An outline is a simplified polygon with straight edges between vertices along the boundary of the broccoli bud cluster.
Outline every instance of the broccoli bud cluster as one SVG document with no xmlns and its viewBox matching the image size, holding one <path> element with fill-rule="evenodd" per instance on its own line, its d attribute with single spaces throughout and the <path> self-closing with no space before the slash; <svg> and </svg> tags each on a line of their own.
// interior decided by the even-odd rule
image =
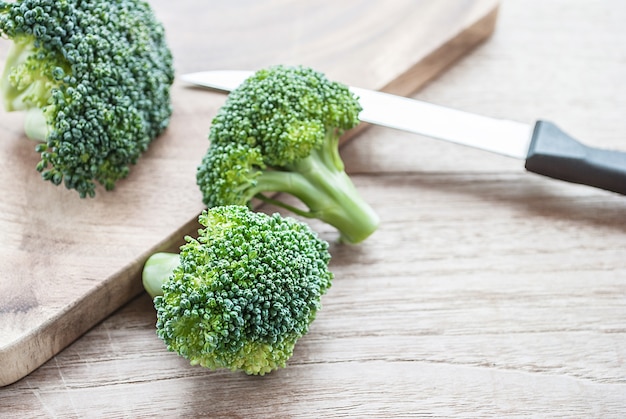
<svg viewBox="0 0 626 419">
<path fill-rule="evenodd" d="M 204 202 L 209 207 L 224 205 L 248 205 L 255 197 L 278 205 L 304 217 L 319 219 L 337 228 L 343 241 L 353 243 L 362 241 L 375 231 L 379 222 L 378 216 L 359 194 L 345 170 L 338 148 L 340 135 L 359 124 L 358 115 L 362 109 L 356 96 L 343 84 L 329 80 L 323 73 L 301 66 L 274 66 L 256 72 L 232 92 L 213 120 L 209 135 L 210 145 L 197 171 L 197 183 L 202 193 Z M 270 194 L 282 192 L 297 198 L 304 208 L 291 205 L 283 199 L 273 199 Z"/>
<path fill-rule="evenodd" d="M 297 340 L 307 332 L 320 306 L 320 299 L 330 286 L 333 275 L 328 268 L 330 257 L 328 243 L 320 239 L 306 224 L 291 218 L 251 211 L 243 206 L 223 206 L 204 211 L 198 219 L 202 225 L 198 238 L 187 237 L 187 243 L 181 247 L 178 264 L 162 286 L 162 294 L 154 299 L 157 315 L 157 335 L 165 341 L 169 350 L 175 351 L 195 364 L 213 369 L 224 368 L 262 375 L 285 365 L 292 354 Z M 155 264 L 167 264 L 162 256 L 157 256 Z M 144 277 L 144 283 L 152 279 Z"/>
<path fill-rule="evenodd" d="M 172 54 L 166 42 L 164 29 L 147 3 L 139 0 L 20 0 L 10 3 L 0 1 L 0 33 L 13 41 L 0 82 L 0 88 L 7 110 L 28 110 L 25 129 L 28 136 L 44 141 L 36 147 L 41 156 L 37 169 L 44 179 L 77 191 L 82 197 L 95 195 L 95 181 L 101 184 L 108 190 L 113 189 L 116 181 L 127 176 L 130 164 L 135 164 L 152 140 L 168 126 L 171 114 L 170 89 L 174 79 Z"/>
</svg>

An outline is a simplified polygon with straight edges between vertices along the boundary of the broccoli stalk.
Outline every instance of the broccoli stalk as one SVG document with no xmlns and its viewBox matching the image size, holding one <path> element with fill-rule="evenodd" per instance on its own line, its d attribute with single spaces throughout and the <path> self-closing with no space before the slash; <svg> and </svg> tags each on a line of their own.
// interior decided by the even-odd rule
<svg viewBox="0 0 626 419">
<path fill-rule="evenodd" d="M 25 132 L 28 137 L 41 141 L 35 149 L 42 155 L 36 167 L 44 179 L 77 191 L 81 197 L 94 196 L 96 181 L 110 191 L 118 180 L 127 176 L 130 165 L 135 163 L 148 146 L 168 125 L 171 114 L 170 89 L 174 76 L 172 56 L 165 39 L 164 29 L 147 3 L 140 0 L 88 1 L 68 0 L 20 0 L 9 2 L 0 0 L 0 35 L 13 42 L 0 77 L 0 94 L 7 111 L 26 111 Z"/>
<path fill-rule="evenodd" d="M 142 281 L 144 288 L 153 299 L 158 296 L 163 296 L 163 291 L 162 286 L 172 275 L 175 269 L 180 263 L 180 255 L 177 253 L 159 252 L 150 256 L 146 262 L 142 274 Z"/>
<path fill-rule="evenodd" d="M 308 156 L 297 160 L 285 166 L 283 171 L 275 170 L 267 170 L 260 173 L 248 194 L 287 209 L 301 216 L 319 219 L 339 229 L 343 240 L 350 243 L 357 243 L 368 237 L 378 224 L 378 218 L 371 208 L 362 198 L 344 169 L 343 162 L 339 157 L 338 148 L 339 135 L 328 134 L 325 142 L 318 148 L 313 149 Z M 262 193 L 263 192 L 281 191 L 295 196 L 310 209 L 305 212 L 278 199 L 270 198 Z"/>
<path fill-rule="evenodd" d="M 26 111 L 24 130 L 27 137 L 34 140 L 42 142 L 46 140 L 49 122 L 44 112 L 52 95 L 52 91 L 56 86 L 56 82 L 49 79 L 47 73 L 54 73 L 54 69 L 50 70 L 46 65 L 28 66 L 29 58 L 35 54 L 34 41 L 31 37 L 16 38 L 9 49 L 0 78 L 0 89 L 5 109 L 10 112 L 17 111 Z M 56 74 L 61 74 L 59 69 Z"/>
<path fill-rule="evenodd" d="M 247 205 L 255 197 L 282 207 L 302 216 L 319 219 L 337 228 L 344 242 L 360 243 L 375 231 L 379 223 L 378 216 L 360 195 L 345 170 L 338 147 L 341 134 L 359 124 L 358 115 L 361 109 L 357 99 L 346 86 L 327 80 L 324 75 L 309 68 L 277 66 L 258 71 L 230 94 L 226 102 L 214 119 L 209 133 L 210 145 L 197 171 L 197 182 L 203 194 L 204 203 L 209 207 L 224 205 Z M 297 198 L 308 209 L 301 209 L 284 201 L 279 197 L 270 197 L 269 192 L 284 192 Z"/>
<path fill-rule="evenodd" d="M 261 375 L 285 366 L 299 338 L 308 332 L 310 326 L 321 306 L 321 297 L 331 285 L 333 275 L 328 269 L 329 258 L 328 243 L 319 238 L 307 225 L 292 218 L 254 212 L 243 206 L 222 206 L 205 210 L 199 217 L 201 227 L 196 238 L 186 237 L 186 242 L 180 249 L 180 254 L 157 253 L 150 257 L 144 266 L 143 285 L 153 298 L 157 314 L 157 335 L 166 343 L 168 350 L 177 352 L 192 364 L 214 369 L 224 368 L 243 371 L 248 374 Z"/>
</svg>

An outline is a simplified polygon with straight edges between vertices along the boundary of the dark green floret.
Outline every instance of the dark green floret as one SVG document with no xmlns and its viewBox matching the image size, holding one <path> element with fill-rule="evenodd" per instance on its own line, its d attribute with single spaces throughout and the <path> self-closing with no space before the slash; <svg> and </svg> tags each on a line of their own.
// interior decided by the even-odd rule
<svg viewBox="0 0 626 419">
<path fill-rule="evenodd" d="M 292 354 L 297 340 L 309 331 L 309 327 L 321 305 L 321 297 L 331 285 L 333 275 L 328 269 L 329 258 L 328 243 L 319 238 L 306 224 L 291 218 L 250 211 L 246 206 L 222 206 L 204 211 L 198 218 L 202 226 L 197 239 L 188 237 L 179 254 L 157 253 L 146 262 L 143 274 L 144 287 L 153 297 L 157 315 L 157 334 L 166 343 L 168 348 L 196 364 L 212 369 L 242 370 L 248 374 L 261 375 L 285 366 Z"/>
<path fill-rule="evenodd" d="M 197 172 L 197 182 L 202 192 L 204 203 L 209 207 L 224 205 L 248 205 L 255 197 L 281 206 L 302 216 L 319 219 L 337 228 L 343 241 L 357 243 L 368 237 L 378 226 L 378 217 L 360 195 L 345 170 L 338 148 L 341 135 L 358 124 L 361 107 L 357 99 L 345 85 L 330 81 L 323 74 L 306 67 L 275 66 L 258 71 L 230 94 L 226 102 L 213 120 L 209 135 L 210 145 Z M 297 198 L 307 209 L 301 209 L 269 194 L 281 191 Z"/>
<path fill-rule="evenodd" d="M 77 191 L 81 197 L 94 196 L 96 181 L 108 190 L 113 189 L 117 181 L 127 176 L 130 165 L 135 163 L 148 146 L 168 125 L 171 114 L 170 88 L 174 78 L 172 56 L 165 39 L 164 29 L 147 3 L 139 0 L 20 0 L 10 2 L 0 1 L 0 35 L 13 42 L 0 77 L 0 93 L 7 111 L 26 111 L 25 129 L 26 135 L 41 142 L 36 148 L 42 159 L 36 167 L 44 179 Z"/>
</svg>

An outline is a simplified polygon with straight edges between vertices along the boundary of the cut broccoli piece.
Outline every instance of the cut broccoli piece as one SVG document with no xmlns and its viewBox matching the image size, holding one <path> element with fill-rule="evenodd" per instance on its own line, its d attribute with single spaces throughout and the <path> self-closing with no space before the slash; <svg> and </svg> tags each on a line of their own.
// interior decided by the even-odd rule
<svg viewBox="0 0 626 419">
<path fill-rule="evenodd" d="M 170 88 L 174 78 L 172 54 L 166 42 L 164 29 L 147 2 L 136 0 L 88 1 L 68 0 L 19 0 L 14 2 L 0 1 L 0 34 L 13 41 L 0 80 L 0 93 L 7 111 L 28 111 L 24 128 L 27 135 L 42 142 L 36 148 L 42 157 L 36 168 L 45 179 L 57 185 L 64 183 L 67 188 L 74 189 L 83 197 L 95 195 L 95 181 L 109 190 L 113 189 L 116 181 L 127 176 L 130 164 L 135 164 L 152 140 L 168 126 L 171 113 Z"/>
<path fill-rule="evenodd" d="M 376 230 L 379 222 L 377 215 L 359 194 L 345 170 L 338 148 L 340 135 L 359 124 L 358 114 L 361 110 L 358 100 L 345 85 L 329 81 L 323 74 L 306 67 L 276 66 L 258 71 L 232 92 L 213 120 L 209 135 L 210 145 L 197 171 L 197 182 L 202 192 L 204 203 L 209 207 L 224 205 L 248 205 L 254 197 L 276 204 L 302 216 L 319 219 L 337 228 L 343 241 L 357 243 L 365 239 Z M 308 209 L 304 210 L 268 196 L 267 192 L 284 192 L 298 198 Z"/>
<path fill-rule="evenodd" d="M 327 267 L 330 260 L 327 242 L 319 238 L 306 224 L 291 218 L 250 211 L 246 206 L 221 206 L 204 211 L 199 217 L 202 228 L 197 239 L 188 237 L 179 254 L 167 253 L 155 253 L 145 264 L 143 275 L 144 288 L 153 296 L 157 315 L 157 334 L 166 343 L 168 348 L 196 364 L 212 369 L 224 368 L 243 371 L 248 374 L 261 375 L 286 365 L 287 360 L 291 357 L 297 340 L 307 332 L 321 305 L 320 300 L 331 285 L 333 276 Z"/>
</svg>

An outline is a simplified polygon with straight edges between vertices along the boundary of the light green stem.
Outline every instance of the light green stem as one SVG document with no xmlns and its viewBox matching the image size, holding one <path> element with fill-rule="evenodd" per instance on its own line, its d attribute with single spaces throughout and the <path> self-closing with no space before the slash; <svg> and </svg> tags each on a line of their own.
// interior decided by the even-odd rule
<svg viewBox="0 0 626 419">
<path fill-rule="evenodd" d="M 174 270 L 180 263 L 180 254 L 163 252 L 153 254 L 146 262 L 142 274 L 142 282 L 145 289 L 152 298 L 161 295 L 163 295 L 162 286 L 171 276 Z"/>
<path fill-rule="evenodd" d="M 282 203 L 279 199 L 261 198 L 274 204 L 281 206 L 302 216 L 319 219 L 337 228 L 341 235 L 341 240 L 348 243 L 358 243 L 364 240 L 378 228 L 379 218 L 368 203 L 362 198 L 344 169 L 342 160 L 339 158 L 336 138 L 328 138 L 324 147 L 312 151 L 308 157 L 298 160 L 283 171 L 277 170 L 269 170 L 262 173 L 257 179 L 257 186 L 250 191 L 256 195 L 266 192 L 282 191 L 298 198 L 310 211 L 294 210 L 294 206 Z"/>
</svg>

